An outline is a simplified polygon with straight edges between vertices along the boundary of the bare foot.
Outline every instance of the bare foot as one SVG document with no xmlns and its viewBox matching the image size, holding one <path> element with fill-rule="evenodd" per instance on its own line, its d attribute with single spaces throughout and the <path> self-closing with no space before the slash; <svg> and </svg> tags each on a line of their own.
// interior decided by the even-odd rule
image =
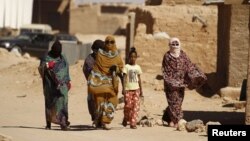
<svg viewBox="0 0 250 141">
<path fill-rule="evenodd" d="M 176 125 L 172 122 L 173 121 L 169 122 L 169 127 L 174 127 Z"/>
</svg>

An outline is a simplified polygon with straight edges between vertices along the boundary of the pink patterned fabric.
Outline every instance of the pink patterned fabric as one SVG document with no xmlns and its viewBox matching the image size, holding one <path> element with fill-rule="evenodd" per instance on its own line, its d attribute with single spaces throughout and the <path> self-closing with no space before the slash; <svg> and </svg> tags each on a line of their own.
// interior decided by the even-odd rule
<svg viewBox="0 0 250 141">
<path fill-rule="evenodd" d="M 130 122 L 130 126 L 136 126 L 137 120 L 138 115 L 140 106 L 138 105 L 140 104 L 139 100 L 140 90 L 138 89 L 136 90 L 132 90 L 126 91 L 124 96 L 125 100 L 124 113 L 124 118 L 125 120 Z"/>
<path fill-rule="evenodd" d="M 203 72 L 199 70 L 199 68 L 193 64 L 185 53 L 181 50 L 180 55 L 179 57 L 174 57 L 170 54 L 169 50 L 164 56 L 162 63 L 162 68 L 164 83 L 164 88 L 168 103 L 168 106 L 165 111 L 163 119 L 168 122 L 173 122 L 176 124 L 183 116 L 182 108 L 181 108 L 184 97 L 184 93 L 185 87 L 191 88 L 192 89 L 197 88 L 204 84 L 207 78 Z"/>
</svg>

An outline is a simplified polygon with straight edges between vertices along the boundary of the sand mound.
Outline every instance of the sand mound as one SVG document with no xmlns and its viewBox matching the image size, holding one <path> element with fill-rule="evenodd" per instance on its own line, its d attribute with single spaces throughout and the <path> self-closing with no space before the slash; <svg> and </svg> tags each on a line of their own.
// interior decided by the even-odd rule
<svg viewBox="0 0 250 141">
<path fill-rule="evenodd" d="M 17 64 L 21 62 L 34 61 L 38 61 L 38 59 L 31 57 L 27 57 L 26 58 L 27 54 L 23 56 L 22 56 L 19 54 L 13 53 L 15 52 L 10 52 L 5 49 L 0 48 L 0 69 L 6 68 L 14 64 Z"/>
</svg>

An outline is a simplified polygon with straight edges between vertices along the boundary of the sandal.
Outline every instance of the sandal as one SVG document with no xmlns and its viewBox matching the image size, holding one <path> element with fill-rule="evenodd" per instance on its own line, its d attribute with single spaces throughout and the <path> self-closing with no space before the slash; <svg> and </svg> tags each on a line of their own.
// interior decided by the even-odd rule
<svg viewBox="0 0 250 141">
<path fill-rule="evenodd" d="M 94 122 L 93 120 L 92 126 L 97 129 L 100 128 L 102 128 L 102 123 L 100 121 L 96 120 Z"/>
<path fill-rule="evenodd" d="M 124 119 L 123 118 L 122 124 L 125 128 L 127 125 L 127 121 Z"/>
<path fill-rule="evenodd" d="M 70 128 L 67 126 L 61 126 L 61 130 L 66 131 L 68 131 Z"/>
<path fill-rule="evenodd" d="M 132 126 L 131 124 L 130 128 L 133 129 L 137 129 L 137 126 Z"/>
<path fill-rule="evenodd" d="M 45 128 L 46 130 L 50 130 L 51 128 L 51 124 L 48 120 L 46 123 L 46 127 Z"/>
<path fill-rule="evenodd" d="M 70 124 L 70 122 L 68 121 L 66 121 L 66 125 L 69 126 Z"/>
</svg>

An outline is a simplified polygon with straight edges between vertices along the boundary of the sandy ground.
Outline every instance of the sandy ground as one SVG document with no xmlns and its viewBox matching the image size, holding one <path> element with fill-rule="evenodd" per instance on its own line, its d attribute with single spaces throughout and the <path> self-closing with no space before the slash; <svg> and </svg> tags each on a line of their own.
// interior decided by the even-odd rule
<svg viewBox="0 0 250 141">
<path fill-rule="evenodd" d="M 57 140 L 64 141 L 100 141 L 98 140 L 107 141 L 114 140 L 125 141 L 136 141 L 140 140 L 147 141 L 165 140 L 172 141 L 207 141 L 207 137 L 205 132 L 198 133 L 183 131 L 178 131 L 174 128 L 165 126 L 141 127 L 140 126 L 135 130 L 128 127 L 124 128 L 121 124 L 123 116 L 123 110 L 121 109 L 116 111 L 115 118 L 111 124 L 112 130 L 95 130 L 91 125 L 90 116 L 87 111 L 86 92 L 87 92 L 85 79 L 81 71 L 83 60 L 79 60 L 75 65 L 70 66 L 70 71 L 72 82 L 72 88 L 69 93 L 69 119 L 71 122 L 71 127 L 70 131 L 61 131 L 58 125 L 52 125 L 52 130 L 45 130 L 44 96 L 43 98 L 41 79 L 38 73 L 37 68 L 39 64 L 39 60 L 32 58 L 25 59 L 24 57 L 19 57 L 4 50 L 0 49 L 0 100 L 0 141 L 9 139 L 15 141 L 53 141 Z M 222 98 L 211 98 L 203 97 L 195 91 L 191 91 L 187 90 L 185 96 L 183 105 L 184 117 L 188 122 L 195 119 L 201 119 L 205 124 L 209 121 L 218 121 L 223 124 L 244 124 L 244 113 L 245 109 L 236 110 L 230 103 L 225 104 Z M 155 78 L 152 74 L 145 73 L 142 75 L 144 94 L 144 104 L 141 110 L 141 114 L 146 111 L 155 119 L 161 119 L 162 112 L 167 105 L 166 99 L 163 90 L 157 90 L 156 92 L 157 84 Z M 122 97 L 121 93 L 119 93 L 119 97 Z M 122 108 L 122 105 L 117 106 Z"/>
</svg>

